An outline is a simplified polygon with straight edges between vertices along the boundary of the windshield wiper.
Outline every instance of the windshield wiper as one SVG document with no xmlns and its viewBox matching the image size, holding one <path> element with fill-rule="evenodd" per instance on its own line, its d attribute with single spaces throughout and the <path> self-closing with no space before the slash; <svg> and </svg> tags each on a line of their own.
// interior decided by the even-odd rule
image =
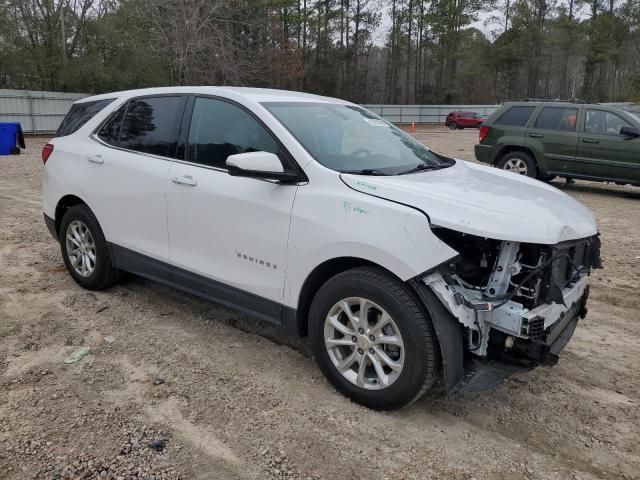
<svg viewBox="0 0 640 480">
<path fill-rule="evenodd" d="M 340 173 L 356 174 L 367 175 L 386 176 L 390 175 L 389 174 L 381 170 L 373 169 L 363 169 L 359 170 L 340 170 Z"/>
<path fill-rule="evenodd" d="M 418 165 L 417 166 L 405 171 L 399 173 L 398 175 L 403 175 L 417 172 L 422 171 L 436 170 L 440 169 L 445 168 L 448 166 L 446 165 L 428 165 L 423 163 Z"/>
</svg>

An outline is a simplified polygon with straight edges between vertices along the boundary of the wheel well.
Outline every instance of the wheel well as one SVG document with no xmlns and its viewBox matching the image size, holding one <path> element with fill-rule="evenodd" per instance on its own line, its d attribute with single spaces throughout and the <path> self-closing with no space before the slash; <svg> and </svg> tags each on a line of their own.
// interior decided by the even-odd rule
<svg viewBox="0 0 640 480">
<path fill-rule="evenodd" d="M 529 148 L 520 146 L 506 145 L 508 146 L 503 147 L 496 156 L 494 164 L 496 164 L 506 155 L 510 153 L 518 151 L 529 154 L 537 164 L 536 158 L 533 152 Z"/>
<path fill-rule="evenodd" d="M 316 267 L 306 279 L 300 292 L 297 313 L 297 323 L 300 336 L 308 336 L 308 316 L 311 305 L 315 295 L 322 285 L 334 276 L 338 274 L 353 268 L 370 265 L 379 267 L 378 265 L 367 260 L 355 257 L 339 257 L 324 262 Z"/>
<path fill-rule="evenodd" d="M 73 206 L 81 204 L 86 205 L 86 202 L 74 195 L 66 195 L 60 199 L 56 207 L 55 214 L 55 226 L 56 232 L 60 233 L 60 227 L 61 221 L 66 211 Z"/>
</svg>

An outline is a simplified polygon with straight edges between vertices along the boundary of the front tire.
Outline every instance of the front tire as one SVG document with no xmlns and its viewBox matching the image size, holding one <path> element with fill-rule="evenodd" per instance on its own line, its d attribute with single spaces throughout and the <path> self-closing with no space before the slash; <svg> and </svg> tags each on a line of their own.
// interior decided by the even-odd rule
<svg viewBox="0 0 640 480">
<path fill-rule="evenodd" d="M 449 128 L 452 130 L 457 130 L 459 127 L 457 123 L 456 122 L 452 122 L 449 124 Z"/>
<path fill-rule="evenodd" d="M 315 358 L 321 370 L 336 389 L 356 402 L 374 409 L 387 410 L 399 408 L 417 399 L 431 387 L 437 379 L 438 367 L 437 347 L 431 319 L 407 286 L 383 270 L 373 267 L 360 267 L 338 274 L 323 285 L 314 298 L 309 314 L 311 344 Z"/>
<path fill-rule="evenodd" d="M 498 168 L 532 178 L 536 178 L 538 172 L 535 160 L 528 153 L 521 151 L 513 151 L 503 156 L 497 164 Z"/>
<path fill-rule="evenodd" d="M 116 283 L 118 279 L 118 272 L 114 265 L 110 250 L 98 221 L 92 211 L 85 205 L 75 205 L 66 211 L 61 222 L 59 234 L 62 256 L 67 269 L 74 280 L 85 289 L 94 290 L 102 290 L 108 288 Z"/>
</svg>

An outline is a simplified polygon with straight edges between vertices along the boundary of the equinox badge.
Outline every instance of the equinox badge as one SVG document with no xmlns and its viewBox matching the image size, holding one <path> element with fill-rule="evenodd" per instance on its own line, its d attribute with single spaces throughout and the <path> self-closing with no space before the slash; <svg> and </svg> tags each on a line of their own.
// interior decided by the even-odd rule
<svg viewBox="0 0 640 480">
<path fill-rule="evenodd" d="M 236 251 L 237 257 L 246 261 L 258 264 L 259 265 L 263 266 L 277 270 L 277 265 L 267 261 L 248 255 Z"/>
</svg>

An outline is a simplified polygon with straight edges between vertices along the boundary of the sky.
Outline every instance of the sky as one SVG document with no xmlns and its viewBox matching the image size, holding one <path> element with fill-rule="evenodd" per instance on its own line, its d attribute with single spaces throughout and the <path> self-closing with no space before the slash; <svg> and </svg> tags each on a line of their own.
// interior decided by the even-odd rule
<svg viewBox="0 0 640 480">
<path fill-rule="evenodd" d="M 384 45 L 386 42 L 388 33 L 392 25 L 391 17 L 388 11 L 388 7 L 384 6 L 383 14 L 381 24 L 375 31 L 373 35 L 375 45 Z M 484 12 L 480 12 L 478 16 L 478 20 L 470 25 L 470 28 L 473 27 L 482 31 L 487 37 L 491 37 L 491 26 L 486 26 L 485 23 L 491 16 L 498 15 L 499 11 L 495 10 L 494 11 Z"/>
</svg>

